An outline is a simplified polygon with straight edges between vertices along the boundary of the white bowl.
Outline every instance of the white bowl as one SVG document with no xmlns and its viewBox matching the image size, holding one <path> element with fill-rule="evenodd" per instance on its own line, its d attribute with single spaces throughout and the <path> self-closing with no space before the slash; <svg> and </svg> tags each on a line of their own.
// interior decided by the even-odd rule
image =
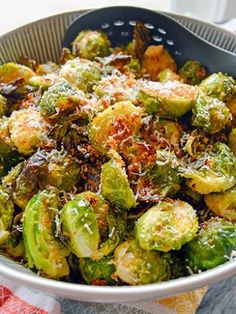
<svg viewBox="0 0 236 314">
<path fill-rule="evenodd" d="M 187 277 L 160 283 L 137 286 L 109 287 L 84 285 L 52 280 L 40 277 L 34 273 L 4 256 L 0 256 L 0 274 L 16 282 L 56 295 L 81 301 L 96 302 L 126 302 L 141 301 L 151 299 L 156 299 L 176 294 L 208 285 L 225 278 L 236 273 L 236 260 L 228 262 L 213 269 Z M 65 31 L 71 22 L 85 11 L 76 11 L 49 17 L 23 26 L 0 37 L 0 64 L 10 61 L 16 61 L 22 55 L 26 55 L 36 59 L 39 62 L 44 62 L 48 60 L 57 61 L 60 53 L 61 41 Z M 199 36 L 222 48 L 236 53 L 236 36 L 232 33 L 210 24 L 194 19 L 178 15 L 170 15 L 176 19 Z"/>
</svg>

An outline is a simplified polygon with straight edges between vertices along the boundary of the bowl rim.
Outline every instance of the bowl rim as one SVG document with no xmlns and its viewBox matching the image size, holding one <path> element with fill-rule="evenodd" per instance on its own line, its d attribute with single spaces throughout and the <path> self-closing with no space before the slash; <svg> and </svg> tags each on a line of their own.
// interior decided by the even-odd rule
<svg viewBox="0 0 236 314">
<path fill-rule="evenodd" d="M 5 277 L 16 280 L 31 287 L 39 289 L 46 292 L 52 292 L 61 296 L 65 295 L 65 290 L 68 297 L 83 301 L 88 299 L 88 293 L 90 301 L 111 302 L 146 300 L 155 298 L 155 299 L 168 296 L 175 295 L 182 292 L 205 286 L 230 276 L 231 275 L 236 274 L 236 261 L 233 260 L 220 265 L 212 269 L 196 274 L 163 282 L 144 285 L 132 286 L 96 286 L 74 283 L 70 283 L 37 276 L 35 273 L 29 273 L 14 269 L 10 266 L 3 264 L 0 260 L 0 274 Z M 53 18 L 58 18 L 69 15 L 75 15 L 79 13 L 83 14 L 89 11 L 90 9 L 84 10 L 75 10 L 52 15 L 30 22 L 1 35 L 0 40 L 13 35 L 16 31 L 20 31 L 27 27 L 37 23 L 42 23 Z M 168 15 L 173 18 L 177 17 L 200 23 L 204 25 L 213 27 L 223 33 L 236 36 L 233 32 L 222 28 L 220 26 L 194 18 L 178 14 L 160 11 L 161 12 Z"/>
</svg>

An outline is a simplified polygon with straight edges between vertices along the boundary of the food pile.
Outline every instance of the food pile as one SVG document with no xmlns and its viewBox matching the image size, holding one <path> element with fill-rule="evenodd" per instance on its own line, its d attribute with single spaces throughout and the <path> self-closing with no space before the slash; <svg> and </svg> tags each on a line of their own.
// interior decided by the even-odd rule
<svg viewBox="0 0 236 314">
<path fill-rule="evenodd" d="M 133 40 L 126 46 L 112 48 L 106 33 L 94 30 L 85 30 L 79 33 L 72 45 L 72 52 L 64 47 L 58 64 L 51 62 L 40 64 L 27 57 L 23 57 L 16 63 L 7 63 L 0 66 L 0 243 L 1 253 L 8 256 L 45 277 L 78 283 L 97 285 L 139 285 L 153 283 L 186 276 L 212 268 L 234 258 L 236 251 L 236 86 L 233 78 L 223 73 L 210 73 L 197 61 L 190 60 L 178 68 L 173 57 L 160 45 L 151 45 L 149 30 L 140 22 L 136 22 Z"/>
</svg>

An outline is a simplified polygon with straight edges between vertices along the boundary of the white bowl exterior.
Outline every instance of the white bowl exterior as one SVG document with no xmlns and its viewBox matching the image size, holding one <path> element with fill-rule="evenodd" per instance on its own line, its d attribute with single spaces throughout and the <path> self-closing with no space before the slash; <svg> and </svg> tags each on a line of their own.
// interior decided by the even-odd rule
<svg viewBox="0 0 236 314">
<path fill-rule="evenodd" d="M 157 299 L 208 285 L 225 278 L 236 273 L 236 260 L 221 265 L 211 270 L 190 276 L 170 281 L 142 286 L 104 287 L 93 286 L 69 283 L 47 279 L 40 277 L 4 256 L 0 256 L 0 274 L 15 281 L 51 294 L 81 301 L 96 302 L 128 302 L 141 301 L 151 299 Z M 35 59 L 39 62 L 44 62 L 48 60 L 57 62 L 60 52 L 61 42 L 66 29 L 73 20 L 80 15 L 84 11 L 78 11 L 53 16 L 48 18 L 31 23 L 19 28 L 0 37 L 0 64 L 11 61 L 17 61 L 21 55 L 27 55 Z M 194 19 L 178 15 L 169 14 L 199 36 L 222 48 L 236 53 L 236 36 L 232 33 L 210 24 Z"/>
</svg>

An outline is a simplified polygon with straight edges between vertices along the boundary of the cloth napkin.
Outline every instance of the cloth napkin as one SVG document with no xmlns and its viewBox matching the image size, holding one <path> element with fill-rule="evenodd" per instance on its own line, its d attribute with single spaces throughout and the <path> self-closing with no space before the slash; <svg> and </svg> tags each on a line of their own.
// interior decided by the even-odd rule
<svg viewBox="0 0 236 314">
<path fill-rule="evenodd" d="M 207 289 L 208 288 L 204 288 L 196 290 L 173 297 L 156 301 L 142 302 L 138 303 L 104 304 L 79 302 L 61 298 L 50 296 L 39 291 L 33 290 L 23 286 L 20 286 L 13 282 L 4 278 L 0 278 L 0 314 L 78 314 L 106 314 L 110 313 L 115 314 L 161 314 L 194 314 L 204 295 Z"/>
</svg>

